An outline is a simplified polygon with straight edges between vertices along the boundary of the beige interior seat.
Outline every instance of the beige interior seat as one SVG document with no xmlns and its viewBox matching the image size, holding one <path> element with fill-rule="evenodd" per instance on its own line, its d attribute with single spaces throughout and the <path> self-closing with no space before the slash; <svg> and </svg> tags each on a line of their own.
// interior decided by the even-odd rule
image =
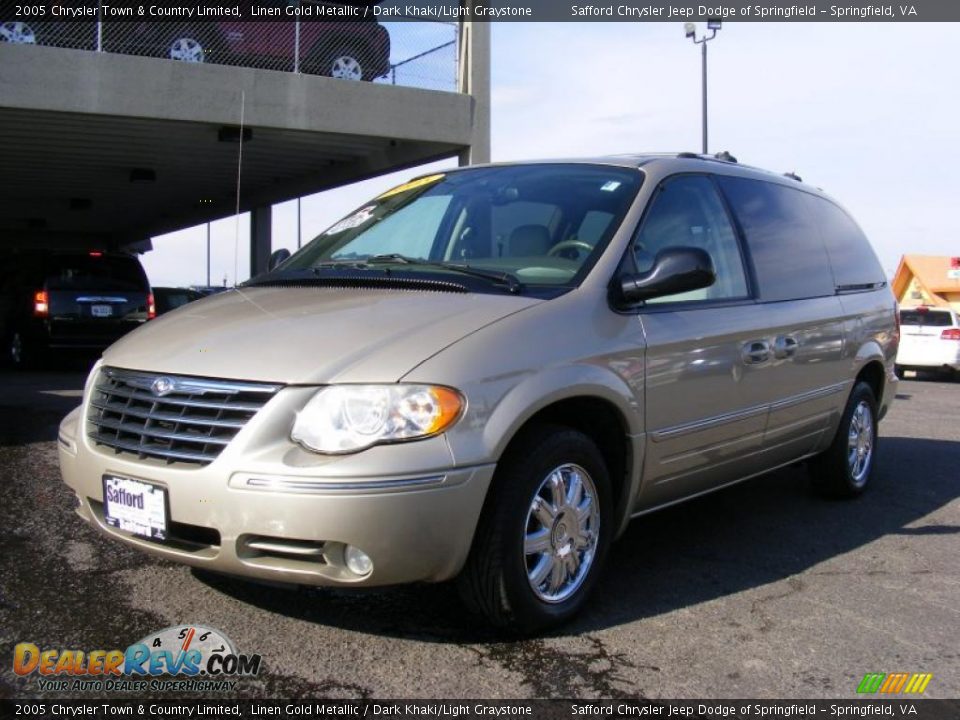
<svg viewBox="0 0 960 720">
<path fill-rule="evenodd" d="M 509 235 L 506 250 L 506 255 L 515 257 L 534 257 L 547 255 L 551 242 L 549 230 L 543 225 L 528 224 L 516 227 Z"/>
</svg>

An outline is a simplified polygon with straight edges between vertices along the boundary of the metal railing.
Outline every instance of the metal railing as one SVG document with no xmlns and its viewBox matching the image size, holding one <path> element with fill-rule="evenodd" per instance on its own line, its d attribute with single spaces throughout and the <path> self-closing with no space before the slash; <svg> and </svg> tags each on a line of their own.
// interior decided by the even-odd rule
<svg viewBox="0 0 960 720">
<path fill-rule="evenodd" d="M 87 21 L 15 20 L 0 16 L 0 41 L 161 58 L 188 63 L 211 63 L 326 76 L 349 80 L 359 80 L 448 91 L 457 90 L 458 24 L 446 22 L 365 22 L 281 20 L 152 21 L 148 22 L 102 19 Z"/>
</svg>

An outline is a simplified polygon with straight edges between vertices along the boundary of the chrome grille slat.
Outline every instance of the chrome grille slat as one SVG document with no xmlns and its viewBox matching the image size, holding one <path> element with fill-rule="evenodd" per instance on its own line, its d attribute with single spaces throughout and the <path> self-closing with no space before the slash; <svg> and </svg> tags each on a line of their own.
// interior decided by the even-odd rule
<svg viewBox="0 0 960 720">
<path fill-rule="evenodd" d="M 126 423 L 100 418 L 97 422 L 100 427 L 134 434 L 139 434 L 146 438 L 152 438 L 166 440 L 175 440 L 206 445 L 208 444 L 227 445 L 232 438 L 212 436 L 205 434 L 200 435 L 171 431 L 159 430 L 147 424 L 141 425 L 137 423 Z"/>
<path fill-rule="evenodd" d="M 280 385 L 239 382 L 128 371 L 115 368 L 102 368 L 95 384 L 89 403 L 89 436 L 96 444 L 112 448 L 117 453 L 133 453 L 139 458 L 160 458 L 168 461 L 206 465 L 213 461 L 263 405 L 280 389 Z M 156 381 L 163 380 L 157 392 L 150 391 Z"/>
<path fill-rule="evenodd" d="M 166 459 L 173 458 L 177 460 L 207 464 L 215 459 L 216 455 L 178 450 L 170 450 L 166 448 L 154 448 L 150 446 L 143 445 L 138 442 L 130 442 L 116 439 L 111 436 L 105 436 L 99 433 L 91 432 L 90 437 L 97 442 L 115 449 L 118 453 L 122 451 L 132 452 L 140 456 L 153 456 Z"/>
<path fill-rule="evenodd" d="M 151 418 L 157 420 L 192 425 L 209 425 L 226 428 L 242 428 L 245 424 L 245 420 L 211 419 L 190 417 L 183 414 L 189 408 L 185 406 L 177 413 L 151 412 L 145 409 L 132 408 L 120 403 L 108 403 L 97 400 L 91 400 L 91 405 L 99 409 L 123 414 L 143 419 Z"/>
<path fill-rule="evenodd" d="M 124 398 L 146 402 L 153 402 L 156 398 L 148 392 L 140 391 L 119 390 L 105 386 L 97 385 L 95 390 Z M 211 409 L 219 409 L 222 404 L 211 401 L 180 399 L 165 397 L 163 402 L 168 404 Z M 231 405 L 231 410 L 244 410 L 252 412 L 256 412 L 262 405 L 254 403 L 236 403 Z"/>
</svg>

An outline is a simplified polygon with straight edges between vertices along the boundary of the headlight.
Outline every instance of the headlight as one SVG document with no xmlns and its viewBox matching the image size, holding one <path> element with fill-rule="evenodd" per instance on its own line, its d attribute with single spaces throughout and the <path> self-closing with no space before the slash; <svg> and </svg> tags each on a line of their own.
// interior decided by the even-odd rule
<svg viewBox="0 0 960 720">
<path fill-rule="evenodd" d="M 321 389 L 296 416 L 291 436 L 292 440 L 313 451 L 330 454 L 355 452 L 377 444 L 428 437 L 443 432 L 459 418 L 464 406 L 463 397 L 456 391 L 447 387 L 423 385 L 335 385 Z"/>
</svg>

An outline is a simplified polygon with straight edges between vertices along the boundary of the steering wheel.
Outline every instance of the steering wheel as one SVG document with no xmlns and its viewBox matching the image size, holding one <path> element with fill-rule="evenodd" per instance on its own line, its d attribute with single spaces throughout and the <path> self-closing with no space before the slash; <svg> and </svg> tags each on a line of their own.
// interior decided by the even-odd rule
<svg viewBox="0 0 960 720">
<path fill-rule="evenodd" d="M 571 239 L 559 243 L 552 247 L 547 253 L 549 257 L 563 257 L 567 259 L 575 260 L 579 259 L 581 253 L 579 251 L 583 251 L 587 254 L 593 251 L 593 246 L 583 240 Z M 578 251 L 574 257 L 570 257 L 569 254 L 563 254 L 566 252 L 574 249 Z"/>
</svg>

